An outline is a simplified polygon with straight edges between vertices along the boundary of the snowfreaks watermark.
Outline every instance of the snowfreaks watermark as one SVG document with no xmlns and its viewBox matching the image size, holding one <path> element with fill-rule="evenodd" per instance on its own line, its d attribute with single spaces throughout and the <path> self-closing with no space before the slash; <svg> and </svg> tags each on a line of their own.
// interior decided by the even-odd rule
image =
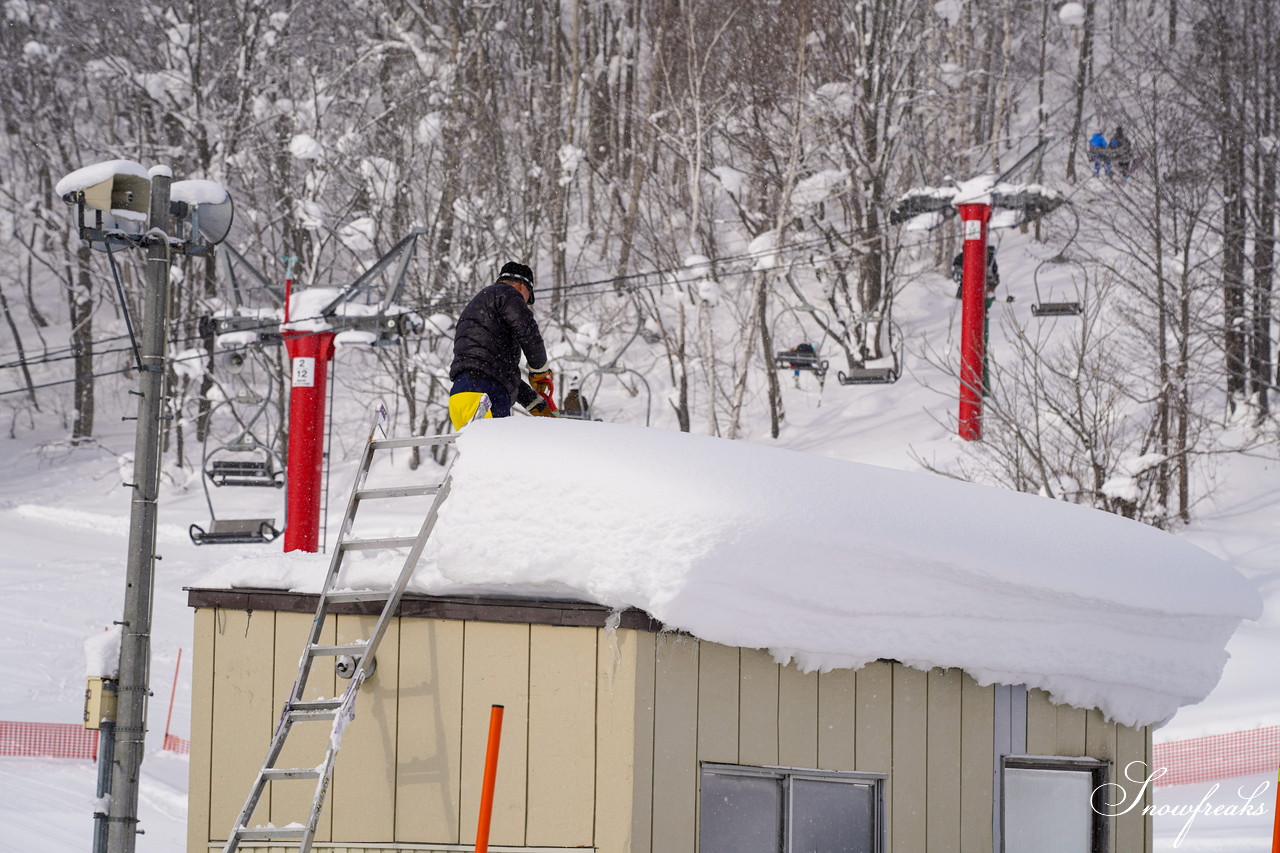
<svg viewBox="0 0 1280 853">
<path fill-rule="evenodd" d="M 1262 781 L 1251 793 L 1242 788 L 1237 790 L 1235 800 L 1225 794 L 1216 801 L 1212 799 L 1222 786 L 1215 782 L 1196 805 L 1186 804 L 1173 805 L 1167 804 L 1143 806 L 1142 815 L 1186 817 L 1186 821 L 1174 842 L 1175 847 L 1180 846 L 1198 815 L 1227 816 L 1258 816 L 1268 813 L 1264 802 L 1258 802 L 1270 787 L 1270 781 Z M 1169 768 L 1156 768 L 1149 772 L 1145 762 L 1133 761 L 1124 768 L 1125 779 L 1142 786 L 1131 796 L 1121 783 L 1111 782 L 1099 786 L 1093 793 L 1093 807 L 1096 813 L 1108 817 L 1116 817 L 1130 812 L 1140 804 L 1153 782 L 1167 773 Z"/>
</svg>

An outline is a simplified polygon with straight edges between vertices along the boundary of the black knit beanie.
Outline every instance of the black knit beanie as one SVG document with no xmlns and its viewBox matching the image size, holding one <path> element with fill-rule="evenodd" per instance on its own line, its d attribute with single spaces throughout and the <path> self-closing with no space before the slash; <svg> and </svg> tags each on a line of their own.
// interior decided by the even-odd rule
<svg viewBox="0 0 1280 853">
<path fill-rule="evenodd" d="M 535 298 L 533 272 L 529 266 L 516 262 L 507 262 L 501 269 L 498 280 L 507 280 L 516 281 L 526 285 L 530 292 L 529 304 L 534 304 Z"/>
</svg>

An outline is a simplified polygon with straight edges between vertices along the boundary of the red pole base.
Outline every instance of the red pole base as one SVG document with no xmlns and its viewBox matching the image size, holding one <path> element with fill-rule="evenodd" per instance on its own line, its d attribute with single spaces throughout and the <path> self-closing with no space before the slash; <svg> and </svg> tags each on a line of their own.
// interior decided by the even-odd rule
<svg viewBox="0 0 1280 853">
<path fill-rule="evenodd" d="M 287 515 L 282 550 L 318 552 L 320 543 L 320 514 L 322 499 L 327 379 L 327 362 L 333 358 L 335 333 L 331 332 L 306 333 L 285 331 L 285 346 L 291 361 L 291 380 L 287 469 Z"/>
</svg>

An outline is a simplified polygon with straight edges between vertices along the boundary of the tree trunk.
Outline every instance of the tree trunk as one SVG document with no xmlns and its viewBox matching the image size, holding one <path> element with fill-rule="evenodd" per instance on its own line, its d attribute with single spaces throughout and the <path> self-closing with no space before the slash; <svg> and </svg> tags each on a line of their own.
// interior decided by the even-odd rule
<svg viewBox="0 0 1280 853">
<path fill-rule="evenodd" d="M 71 344 L 74 361 L 74 414 L 71 437 L 72 443 L 88 440 L 93 436 L 94 416 L 93 328 L 92 322 L 93 314 L 92 283 L 90 273 L 90 250 L 87 244 L 82 244 L 77 251 L 77 265 L 76 280 L 69 282 L 68 297 L 71 328 Z"/>
<path fill-rule="evenodd" d="M 1076 79 L 1075 105 L 1067 161 L 1066 180 L 1073 182 L 1077 179 L 1076 170 L 1077 151 L 1083 136 L 1083 126 L 1085 93 L 1089 82 L 1094 23 L 1095 19 L 1095 0 L 1085 0 L 1085 14 Z"/>
<path fill-rule="evenodd" d="M 23 343 L 18 327 L 12 315 L 7 298 L 1 289 L 0 291 L 0 309 L 3 313 L 7 324 L 14 338 L 16 352 L 31 402 L 36 411 L 40 410 L 31 375 L 26 359 Z"/>
</svg>

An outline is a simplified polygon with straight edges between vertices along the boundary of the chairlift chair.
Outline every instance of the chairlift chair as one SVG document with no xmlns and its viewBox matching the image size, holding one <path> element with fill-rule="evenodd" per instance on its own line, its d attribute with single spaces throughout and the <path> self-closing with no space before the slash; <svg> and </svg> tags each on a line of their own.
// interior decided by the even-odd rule
<svg viewBox="0 0 1280 853">
<path fill-rule="evenodd" d="M 588 419 L 598 410 L 596 403 L 599 392 L 603 383 L 603 379 L 606 374 L 615 376 L 620 378 L 623 374 L 632 374 L 638 380 L 638 384 L 643 386 L 646 397 L 646 410 L 645 427 L 651 426 L 652 391 L 646 378 L 639 371 L 613 364 L 598 367 L 583 377 L 580 394 L 586 405 L 584 410 Z M 583 393 L 592 379 L 596 382 L 594 389 L 589 395 Z"/>
<path fill-rule="evenodd" d="M 1032 315 L 1039 318 L 1080 316 L 1083 312 L 1083 305 L 1081 301 L 1061 300 L 1045 300 L 1041 292 L 1040 279 L 1041 271 L 1048 265 L 1061 265 L 1068 264 L 1078 268 L 1084 273 L 1083 265 L 1059 255 L 1053 258 L 1043 261 L 1036 267 L 1033 277 L 1033 282 L 1036 298 L 1031 307 Z"/>
<path fill-rule="evenodd" d="M 884 328 L 887 338 L 887 346 L 892 364 L 888 366 L 866 366 L 865 364 L 851 368 L 847 371 L 838 371 L 837 376 L 839 382 L 842 386 L 857 385 L 885 385 L 895 383 L 901 375 L 902 353 L 901 337 L 894 322 L 887 315 L 869 315 L 856 319 L 856 323 L 862 325 L 864 329 L 864 341 L 867 337 L 865 330 L 873 328 Z"/>
<path fill-rule="evenodd" d="M 218 518 L 209 486 L 253 487 L 282 489 L 285 484 L 285 467 L 279 454 L 254 434 L 254 426 L 265 416 L 272 397 L 270 387 L 273 383 L 271 372 L 267 370 L 268 389 L 265 395 L 250 394 L 225 399 L 212 408 L 209 415 L 211 423 L 220 410 L 229 408 L 234 416 L 236 404 L 247 404 L 255 407 L 248 418 L 235 417 L 241 428 L 235 439 L 210 446 L 214 430 L 206 429 L 202 465 L 202 484 L 211 519 L 207 529 L 196 524 L 189 525 L 189 534 L 193 544 L 263 544 L 276 540 L 282 533 L 273 517 Z M 259 347 L 236 351 L 244 354 L 255 353 L 261 355 Z M 232 375 L 238 376 L 246 364 L 242 359 Z"/>
<path fill-rule="evenodd" d="M 284 484 L 284 472 L 269 448 L 251 440 L 244 443 L 227 445 L 216 448 L 205 458 L 204 473 L 215 487 L 229 486 L 282 488 Z M 228 455 L 232 458 L 213 458 Z"/>
<path fill-rule="evenodd" d="M 770 331 L 771 339 L 777 341 L 781 334 L 778 329 L 779 321 L 789 316 L 791 320 L 792 332 L 797 332 L 803 337 L 803 341 L 790 349 L 776 351 L 773 360 L 775 368 L 785 371 L 792 371 L 797 380 L 801 371 L 812 373 L 818 380 L 820 386 L 824 385 L 830 362 L 822 357 L 819 344 L 815 344 L 810 334 L 815 323 L 822 331 L 830 327 L 826 314 L 818 308 L 804 301 L 799 306 L 788 305 L 774 317 Z M 812 321 L 808 323 L 801 320 L 801 311 L 812 316 Z"/>
<path fill-rule="evenodd" d="M 249 519 L 212 519 L 208 531 L 194 523 L 189 526 L 189 535 L 194 545 L 213 544 L 265 544 L 273 541 L 280 536 L 283 531 L 275 528 L 275 518 L 253 518 Z"/>
<path fill-rule="evenodd" d="M 775 367 L 782 370 L 792 370 L 798 375 L 800 371 L 812 372 L 822 383 L 829 368 L 829 361 L 821 358 L 815 346 L 805 341 L 790 350 L 780 351 L 775 354 L 774 361 Z"/>
<path fill-rule="evenodd" d="M 569 394 L 576 390 L 578 404 L 571 408 L 563 403 L 559 412 L 560 417 L 584 420 L 598 420 L 597 398 L 601 389 L 605 375 L 620 377 L 624 374 L 633 374 L 637 381 L 637 388 L 642 385 L 646 396 L 646 408 L 645 427 L 650 426 L 652 411 L 652 391 L 646 378 L 639 371 L 620 365 L 619 361 L 636 339 L 641 337 L 644 326 L 644 315 L 638 295 L 634 288 L 628 287 L 618 292 L 620 296 L 625 295 L 630 301 L 635 314 L 634 325 L 628 338 L 605 364 L 575 350 L 569 355 L 560 357 L 559 361 L 576 363 L 578 367 L 578 383 L 569 385 Z M 596 383 L 589 394 L 588 389 L 593 379 Z"/>
</svg>

